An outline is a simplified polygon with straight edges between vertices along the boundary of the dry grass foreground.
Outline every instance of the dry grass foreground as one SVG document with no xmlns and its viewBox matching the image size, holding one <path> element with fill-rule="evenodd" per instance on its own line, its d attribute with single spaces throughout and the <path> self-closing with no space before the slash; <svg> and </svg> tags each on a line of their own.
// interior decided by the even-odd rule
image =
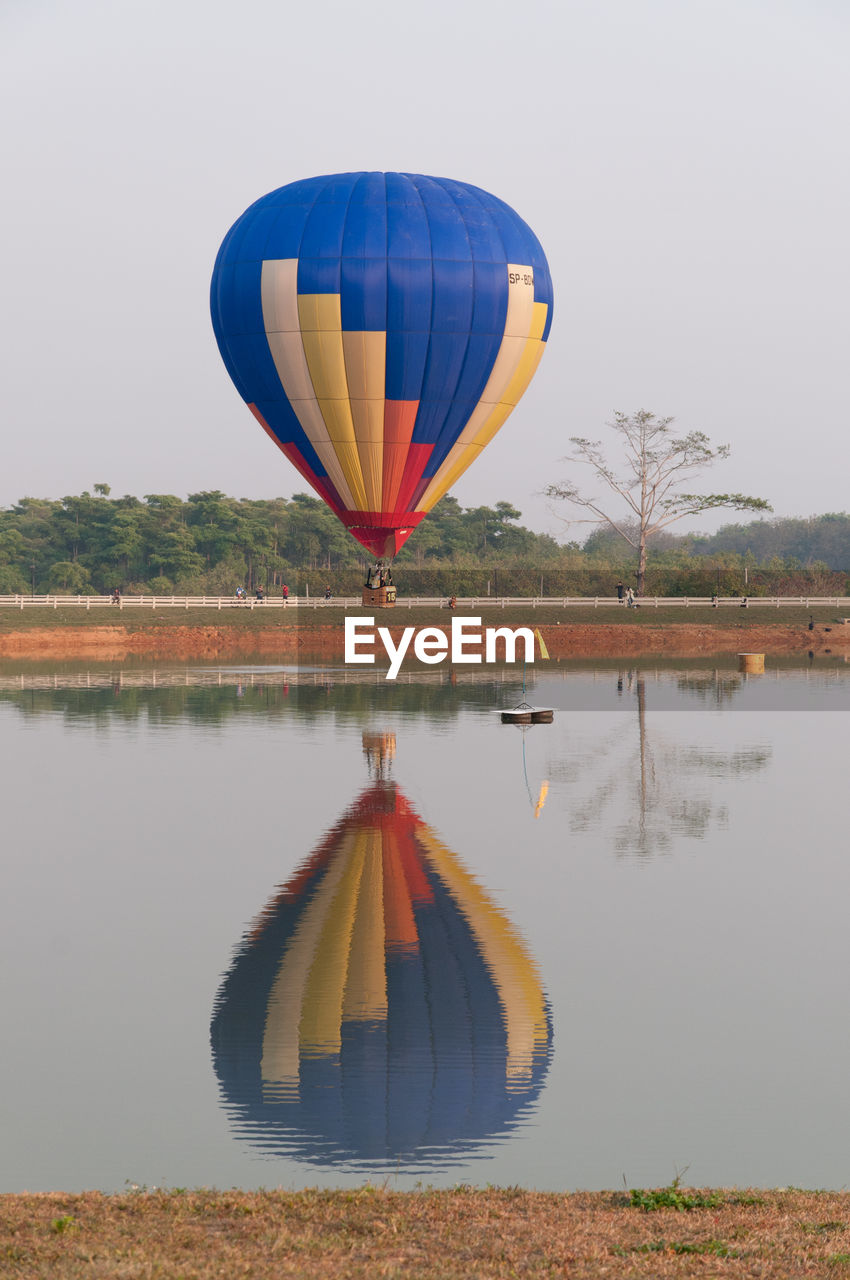
<svg viewBox="0 0 850 1280">
<path fill-rule="evenodd" d="M 772 1278 L 850 1276 L 850 1194 L 799 1190 L 694 1192 L 675 1186 L 653 1192 L 556 1194 L 507 1189 L 395 1192 L 370 1186 L 352 1191 L 137 1191 L 112 1196 L 99 1193 L 0 1196 L 0 1276 L 67 1280 L 210 1280 L 214 1277 L 400 1277 L 453 1279 L 463 1277 L 747 1277 Z"/>
</svg>

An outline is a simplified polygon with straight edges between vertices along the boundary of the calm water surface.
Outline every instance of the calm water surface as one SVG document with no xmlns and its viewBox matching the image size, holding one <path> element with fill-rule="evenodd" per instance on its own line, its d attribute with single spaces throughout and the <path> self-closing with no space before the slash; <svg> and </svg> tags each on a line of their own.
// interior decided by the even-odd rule
<svg viewBox="0 0 850 1280">
<path fill-rule="evenodd" d="M 432 673 L 391 684 L 338 671 L 269 667 L 0 669 L 0 730 L 5 808 L 1 929 L 0 1191 L 158 1186 L 265 1186 L 493 1183 L 564 1189 L 664 1183 L 682 1169 L 697 1184 L 844 1186 L 850 1182 L 850 1099 L 848 777 L 850 667 L 827 661 L 744 679 L 731 667 L 558 666 L 537 677 L 531 700 L 558 708 L 554 723 L 521 732 L 494 714 L 520 697 L 514 674 L 448 680 Z"/>
</svg>

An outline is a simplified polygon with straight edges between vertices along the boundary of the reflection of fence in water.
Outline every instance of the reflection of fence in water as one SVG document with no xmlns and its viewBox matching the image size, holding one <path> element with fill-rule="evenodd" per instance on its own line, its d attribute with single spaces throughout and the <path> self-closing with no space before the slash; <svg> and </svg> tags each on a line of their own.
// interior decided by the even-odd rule
<svg viewBox="0 0 850 1280">
<path fill-rule="evenodd" d="M 292 665 L 162 668 L 121 666 L 113 668 L 77 669 L 55 671 L 19 670 L 6 674 L 0 672 L 0 691 L 82 689 L 194 687 L 283 686 L 326 687 L 330 685 L 388 685 L 384 666 L 364 667 Z M 647 685 L 674 680 L 680 691 L 719 702 L 731 699 L 743 686 L 734 668 L 701 667 L 642 668 L 641 677 Z M 486 683 L 516 685 L 521 679 L 516 666 L 477 665 L 402 668 L 392 684 L 467 685 Z M 544 674 L 547 684 L 555 681 L 566 684 L 578 680 L 609 688 L 616 660 L 606 659 L 607 667 L 587 667 L 587 659 L 548 663 Z M 847 676 L 837 667 L 819 669 L 818 678 L 821 682 L 845 683 Z M 761 683 L 780 683 L 789 673 L 773 660 Z M 530 688 L 537 683 L 538 673 L 529 667 L 527 677 Z M 805 670 L 801 658 L 792 670 Z"/>
<path fill-rule="evenodd" d="M 214 1062 L 226 1106 L 238 1131 L 258 1145 L 309 1159 L 378 1161 L 402 1156 L 414 1162 L 461 1153 L 510 1129 L 539 1092 L 551 1052 L 551 1022 L 539 975 L 522 939 L 483 889 L 418 816 L 396 785 L 379 779 L 365 790 L 248 932 L 219 993 L 211 1027 Z"/>
<path fill-rule="evenodd" d="M 129 670 L 120 667 L 112 671 L 81 670 L 68 672 L 17 672 L 13 675 L 0 675 L 0 691 L 127 688 L 150 689 L 173 687 L 254 687 L 281 686 L 326 687 L 330 685 L 387 685 L 386 670 L 380 667 L 372 669 L 332 667 L 311 669 L 294 666 L 256 669 L 232 668 L 225 669 Z M 482 682 L 516 685 L 518 678 L 515 668 L 480 668 L 462 670 L 402 669 L 391 684 L 474 685 Z"/>
</svg>

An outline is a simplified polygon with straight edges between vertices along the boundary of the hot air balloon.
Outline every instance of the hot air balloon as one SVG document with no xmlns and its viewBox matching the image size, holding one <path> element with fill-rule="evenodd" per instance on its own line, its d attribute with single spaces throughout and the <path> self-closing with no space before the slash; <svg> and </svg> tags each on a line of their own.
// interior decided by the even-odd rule
<svg viewBox="0 0 850 1280">
<path fill-rule="evenodd" d="M 357 172 L 299 180 L 265 195 L 246 210 L 229 231 L 219 250 L 211 283 L 211 318 L 221 354 L 235 386 L 262 427 L 358 541 L 380 560 L 393 557 L 426 514 L 487 445 L 522 396 L 541 358 L 552 320 L 552 286 L 544 251 L 528 226 L 508 205 L 479 188 L 458 181 L 401 173 Z"/>
<path fill-rule="evenodd" d="M 242 944 L 218 994 L 211 1030 L 214 1063 L 225 1105 L 238 1132 L 261 1148 L 311 1161 L 368 1165 L 401 1159 L 415 1167 L 468 1155 L 471 1148 L 512 1128 L 540 1091 L 551 1052 L 551 1020 L 538 972 L 521 938 L 482 888 L 412 808 L 396 784 L 382 775 L 389 757 L 378 739 L 369 744 L 378 775 L 261 915 Z"/>
</svg>

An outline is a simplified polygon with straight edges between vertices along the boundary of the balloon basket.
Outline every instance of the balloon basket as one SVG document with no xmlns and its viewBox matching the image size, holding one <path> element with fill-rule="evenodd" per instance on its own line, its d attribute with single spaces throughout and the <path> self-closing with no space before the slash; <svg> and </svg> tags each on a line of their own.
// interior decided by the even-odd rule
<svg viewBox="0 0 850 1280">
<path fill-rule="evenodd" d="M 362 606 L 370 608 L 377 608 L 394 607 L 396 603 L 396 587 L 391 585 L 376 588 L 364 587 L 362 593 Z"/>
</svg>

